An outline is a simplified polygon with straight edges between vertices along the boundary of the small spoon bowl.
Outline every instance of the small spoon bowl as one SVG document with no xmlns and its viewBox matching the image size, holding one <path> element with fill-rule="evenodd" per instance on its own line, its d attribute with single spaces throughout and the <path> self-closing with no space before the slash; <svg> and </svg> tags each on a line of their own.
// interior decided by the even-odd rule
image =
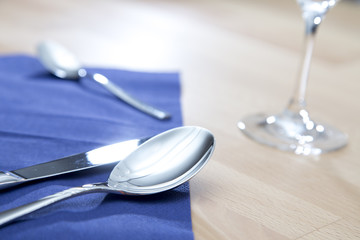
<svg viewBox="0 0 360 240">
<path fill-rule="evenodd" d="M 147 195 L 161 192 L 172 189 L 186 182 L 200 171 L 208 161 L 214 149 L 215 143 L 214 137 L 208 130 L 198 127 L 180 127 L 169 130 L 154 137 L 143 144 L 127 157 L 116 165 L 112 171 L 107 182 L 103 183 L 87 184 L 80 187 L 74 187 L 52 195 L 43 198 L 34 202 L 9 210 L 0 213 L 0 227 L 11 222 L 20 217 L 26 215 L 39 209 L 68 198 L 84 194 L 98 192 L 104 192 L 128 195 Z"/>
</svg>

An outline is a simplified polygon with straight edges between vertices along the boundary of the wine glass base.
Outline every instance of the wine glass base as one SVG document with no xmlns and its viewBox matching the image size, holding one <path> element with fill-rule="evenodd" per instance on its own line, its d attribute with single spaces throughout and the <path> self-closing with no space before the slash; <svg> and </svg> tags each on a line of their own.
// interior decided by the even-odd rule
<svg viewBox="0 0 360 240">
<path fill-rule="evenodd" d="M 347 135 L 332 127 L 327 125 L 316 123 L 310 120 L 306 111 L 295 113 L 285 110 L 283 113 L 276 115 L 259 114 L 246 117 L 238 122 L 238 127 L 250 138 L 258 142 L 284 151 L 288 151 L 304 155 L 318 155 L 327 152 L 336 150 L 343 147 L 347 144 Z"/>
</svg>

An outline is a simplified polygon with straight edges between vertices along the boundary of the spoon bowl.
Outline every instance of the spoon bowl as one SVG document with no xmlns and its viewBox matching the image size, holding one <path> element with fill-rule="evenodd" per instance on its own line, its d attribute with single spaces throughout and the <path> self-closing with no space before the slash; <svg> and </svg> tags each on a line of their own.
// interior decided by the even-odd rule
<svg viewBox="0 0 360 240">
<path fill-rule="evenodd" d="M 67 49 L 61 45 L 55 42 L 51 41 L 44 41 L 39 44 L 37 48 L 38 55 L 41 62 L 48 71 L 57 77 L 63 79 L 70 79 L 77 80 L 81 78 L 86 76 L 86 71 L 82 68 L 80 63 L 76 56 Z"/>
<path fill-rule="evenodd" d="M 104 76 L 98 73 L 90 74 L 83 68 L 78 60 L 73 53 L 61 45 L 55 42 L 51 41 L 44 41 L 39 44 L 37 48 L 38 55 L 40 60 L 46 69 L 51 73 L 57 77 L 63 79 L 71 79 L 76 80 L 82 78 L 87 77 L 93 80 L 102 86 L 115 96 L 129 105 L 151 116 L 161 120 L 169 119 L 172 116 L 166 112 L 144 103 L 125 92 L 123 89 L 116 85 Z"/>
<path fill-rule="evenodd" d="M 202 128 L 196 127 L 181 127 L 160 134 L 141 145 L 141 150 L 136 150 L 125 159 L 117 164 L 111 173 L 108 182 L 109 187 L 119 188 L 123 191 L 132 194 L 153 194 L 171 189 L 187 181 L 197 173 L 205 164 L 208 160 L 214 148 L 214 138 L 210 132 Z"/>
<path fill-rule="evenodd" d="M 158 193 L 172 189 L 182 184 L 190 179 L 203 168 L 209 159 L 214 149 L 215 142 L 214 137 L 208 130 L 198 127 L 180 127 L 169 130 L 154 137 L 143 144 L 127 157 L 116 165 L 112 171 L 107 182 L 103 183 L 87 184 L 80 187 L 74 187 L 52 195 L 43 198 L 34 202 L 9 210 L 0 213 L 0 227 L 20 217 L 52 204 L 68 198 L 88 193 L 99 192 L 104 192 L 128 195 L 146 195 Z"/>
</svg>

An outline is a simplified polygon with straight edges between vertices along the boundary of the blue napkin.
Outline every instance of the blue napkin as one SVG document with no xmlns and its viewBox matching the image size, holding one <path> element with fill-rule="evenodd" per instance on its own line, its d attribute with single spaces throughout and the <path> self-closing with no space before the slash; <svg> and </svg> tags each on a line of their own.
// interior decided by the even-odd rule
<svg viewBox="0 0 360 240">
<path fill-rule="evenodd" d="M 130 139 L 152 136 L 182 124 L 179 77 L 177 73 L 147 73 L 109 69 L 101 69 L 89 68 L 88 71 L 101 73 L 122 87 L 129 93 L 143 101 L 171 113 L 173 117 L 167 121 L 160 121 L 140 112 L 117 99 L 96 83 L 88 79 L 78 81 L 57 79 L 48 73 L 36 58 L 22 55 L 0 56 L 0 170 L 13 170 L 93 149 L 105 145 Z M 101 193 L 89 194 L 66 200 L 33 213 L 20 220 L 0 229 L 0 238 L 13 239 L 143 239 L 193 239 L 190 210 L 189 187 L 187 183 L 175 189 L 155 195 L 135 197 Z M 68 188 L 85 184 L 106 181 L 113 167 L 103 167 L 37 181 L 0 191 L 0 211 L 16 207 Z"/>
</svg>

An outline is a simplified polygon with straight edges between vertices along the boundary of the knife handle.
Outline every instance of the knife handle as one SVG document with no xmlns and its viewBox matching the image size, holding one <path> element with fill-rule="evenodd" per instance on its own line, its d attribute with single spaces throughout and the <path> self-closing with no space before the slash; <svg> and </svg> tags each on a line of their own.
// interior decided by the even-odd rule
<svg viewBox="0 0 360 240">
<path fill-rule="evenodd" d="M 0 227 L 1 227 L 21 217 L 31 213 L 42 208 L 63 200 L 80 195 L 88 193 L 101 192 L 108 192 L 109 188 L 106 183 L 99 183 L 97 184 L 87 184 L 81 187 L 74 187 L 48 196 L 40 199 L 31 203 L 1 212 L 0 213 Z"/>
<path fill-rule="evenodd" d="M 25 179 L 21 177 L 11 173 L 12 172 L 6 172 L 0 171 L 0 190 L 6 188 L 19 184 L 25 181 Z"/>
</svg>

